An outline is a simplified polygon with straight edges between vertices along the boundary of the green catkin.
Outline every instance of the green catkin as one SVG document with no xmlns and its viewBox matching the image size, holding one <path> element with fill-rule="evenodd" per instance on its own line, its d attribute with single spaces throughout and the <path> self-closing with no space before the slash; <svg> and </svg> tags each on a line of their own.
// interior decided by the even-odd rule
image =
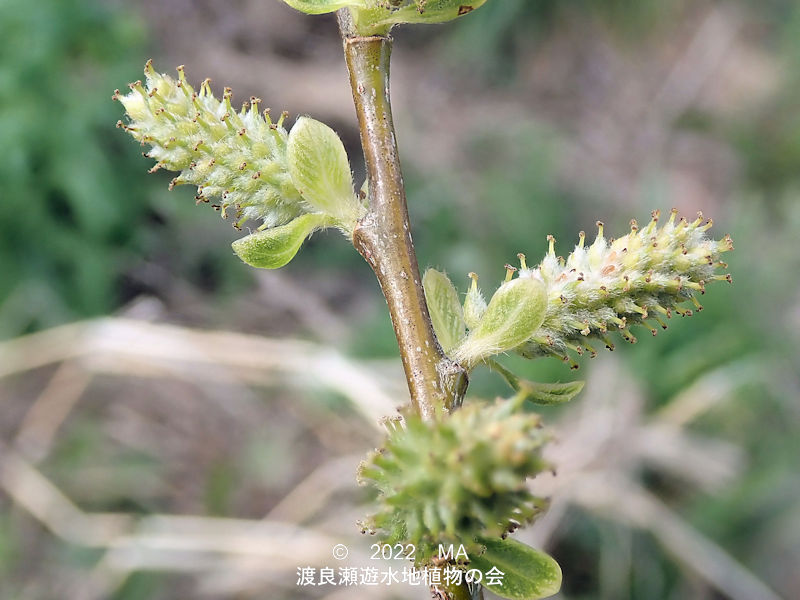
<svg viewBox="0 0 800 600">
<path fill-rule="evenodd" d="M 439 544 L 463 544 L 469 553 L 481 552 L 475 537 L 500 537 L 533 520 L 546 506 L 545 501 L 530 494 L 525 480 L 550 467 L 541 459 L 540 450 L 549 437 L 541 427 L 538 415 L 519 411 L 519 402 L 504 401 L 495 405 L 472 404 L 465 406 L 439 422 L 429 423 L 410 416 L 404 425 L 397 421 L 389 422 L 389 434 L 383 448 L 371 454 L 360 466 L 359 481 L 377 490 L 380 510 L 364 522 L 364 529 L 376 533 L 386 543 L 413 543 L 417 549 L 416 558 L 418 564 L 426 564 L 437 554 Z"/>
<path fill-rule="evenodd" d="M 667 321 L 674 314 L 691 315 L 693 310 L 682 308 L 681 304 L 688 301 L 698 310 L 702 309 L 695 295 L 705 293 L 705 285 L 716 280 L 732 281 L 729 274 L 719 274 L 718 269 L 728 266 L 719 260 L 721 254 L 734 248 L 729 235 L 718 241 L 705 237 L 712 221 L 705 221 L 700 213 L 693 223 L 677 217 L 677 211 L 673 210 L 665 224 L 658 229 L 659 212 L 655 212 L 647 226 L 641 229 L 632 220 L 630 233 L 611 242 L 603 236 L 603 224 L 598 222 L 598 236 L 591 246 L 586 247 L 583 231 L 576 247 L 566 260 L 556 256 L 554 248 L 555 240 L 549 235 L 549 252 L 536 268 L 519 270 L 518 277 L 538 280 L 545 285 L 547 293 L 547 307 L 542 325 L 526 343 L 516 349 L 527 358 L 551 354 L 569 362 L 568 351 L 586 350 L 595 354 L 587 338 L 599 339 L 611 350 L 614 346 L 607 334 L 618 330 L 624 339 L 632 343 L 637 339 L 629 329 L 634 325 L 641 325 L 654 336 L 660 328 L 667 329 Z"/>
<path fill-rule="evenodd" d="M 215 206 L 224 218 L 233 217 L 235 226 L 239 227 L 248 219 L 263 221 L 262 228 L 282 225 L 305 213 L 316 212 L 304 200 L 289 176 L 286 153 L 288 133 L 283 125 L 286 113 L 273 123 L 268 109 L 259 114 L 261 100 L 253 97 L 237 112 L 231 105 L 231 91 L 226 87 L 222 102 L 213 96 L 207 79 L 197 91 L 188 83 L 182 66 L 177 68 L 178 80 L 157 72 L 149 60 L 145 68 L 145 84 L 140 81 L 130 84 L 130 92 L 124 96 L 117 90 L 113 97 L 121 102 L 127 111 L 129 122 L 117 124 L 142 144 L 152 146 L 145 156 L 157 161 L 151 172 L 162 169 L 180 172 L 170 186 L 189 184 L 198 187 L 197 203 L 215 199 Z"/>
</svg>

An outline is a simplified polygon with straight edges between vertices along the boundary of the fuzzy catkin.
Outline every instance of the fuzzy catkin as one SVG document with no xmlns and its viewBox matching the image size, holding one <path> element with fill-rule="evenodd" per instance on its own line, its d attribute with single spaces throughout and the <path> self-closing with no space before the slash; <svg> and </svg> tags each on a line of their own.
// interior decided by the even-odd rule
<svg viewBox="0 0 800 600">
<path fill-rule="evenodd" d="M 129 94 L 123 95 L 117 90 L 113 97 L 121 102 L 127 111 L 129 123 L 118 121 L 118 125 L 143 144 L 153 147 L 144 155 L 157 161 L 151 172 L 162 169 L 181 172 L 170 185 L 192 184 L 198 187 L 197 202 L 205 202 L 217 197 L 219 204 L 214 205 L 226 219 L 232 212 L 237 228 L 248 219 L 263 220 L 263 227 L 272 227 L 286 223 L 302 214 L 313 211 L 304 201 L 289 175 L 286 154 L 288 134 L 283 125 L 286 112 L 273 124 L 268 109 L 259 115 L 260 99 L 253 97 L 237 113 L 231 105 L 232 90 L 226 87 L 222 101 L 215 98 L 210 89 L 209 80 L 205 80 L 196 92 L 187 81 L 182 66 L 178 68 L 178 80 L 157 72 L 149 60 L 145 68 L 146 82 L 132 82 Z"/>
<path fill-rule="evenodd" d="M 688 317 L 693 311 L 680 305 L 688 300 L 696 311 L 702 308 L 694 295 L 705 293 L 706 284 L 714 280 L 731 280 L 730 274 L 717 274 L 717 268 L 728 266 L 719 260 L 721 253 L 734 249 L 729 235 L 718 241 L 707 238 L 705 232 L 711 227 L 712 221 L 705 222 L 701 214 L 692 222 L 677 218 L 677 211 L 673 209 L 665 225 L 658 227 L 659 213 L 654 211 L 652 220 L 641 230 L 633 220 L 629 234 L 615 240 L 608 240 L 603 236 L 603 223 L 598 223 L 599 231 L 593 245 L 585 246 L 583 231 L 578 244 L 566 260 L 556 256 L 552 236 L 547 256 L 537 267 L 530 269 L 523 264 L 518 277 L 536 279 L 545 283 L 548 298 L 546 314 L 542 325 L 529 341 L 516 349 L 526 357 L 554 355 L 571 362 L 567 351 L 596 353 L 587 338 L 599 338 L 610 350 L 615 346 L 607 334 L 617 329 L 627 341 L 637 341 L 628 328 L 634 324 L 643 325 L 655 336 L 658 326 L 667 329 L 667 321 L 675 313 Z"/>
<path fill-rule="evenodd" d="M 378 534 L 385 543 L 411 543 L 415 545 L 417 564 L 424 564 L 437 554 L 438 544 L 463 544 L 468 552 L 480 552 L 480 544 L 475 541 L 476 537 L 500 537 L 535 518 L 546 507 L 546 501 L 531 495 L 526 484 L 527 479 L 548 468 L 539 453 L 548 436 L 541 428 L 538 415 L 517 411 L 518 406 L 509 400 L 495 405 L 469 404 L 439 422 L 427 423 L 416 417 L 408 417 L 405 427 L 393 421 L 384 447 L 368 456 L 359 471 L 359 481 L 378 490 L 380 510 L 364 522 L 364 529 Z"/>
</svg>

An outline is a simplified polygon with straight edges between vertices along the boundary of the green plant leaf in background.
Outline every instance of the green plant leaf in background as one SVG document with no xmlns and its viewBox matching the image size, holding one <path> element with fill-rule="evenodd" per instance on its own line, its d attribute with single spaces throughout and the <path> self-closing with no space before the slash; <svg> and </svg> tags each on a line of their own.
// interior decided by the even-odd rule
<svg viewBox="0 0 800 600">
<path fill-rule="evenodd" d="M 465 335 L 466 329 L 462 308 L 458 298 L 458 293 L 446 274 L 431 268 L 426 271 L 422 281 L 428 308 L 437 338 L 445 353 L 449 352 L 461 342 Z"/>
<path fill-rule="evenodd" d="M 0 5 L 0 143 L 5 150 L 0 166 L 0 339 L 40 329 L 85 316 L 106 313 L 128 299 L 138 284 L 130 280 L 131 269 L 146 255 L 166 253 L 174 237 L 172 216 L 159 206 L 152 190 L 154 182 L 142 181 L 141 149 L 120 142 L 108 133 L 116 112 L 105 91 L 119 84 L 120 74 L 136 70 L 146 37 L 145 27 L 131 3 L 90 0 L 5 0 Z M 176 257 L 172 260 L 204 260 L 209 254 L 202 249 L 188 258 Z M 60 115 L 57 124 L 42 115 Z M 147 246 L 150 235 L 155 241 Z"/>
<path fill-rule="evenodd" d="M 470 567 L 478 569 L 484 576 L 484 582 L 490 572 L 496 574 L 497 570 L 503 572 L 501 584 L 486 587 L 495 595 L 513 600 L 536 600 L 554 595 L 560 590 L 562 578 L 561 568 L 555 560 L 547 554 L 512 539 L 495 539 L 481 538 L 477 540 L 486 547 L 485 552 L 479 556 L 470 556 Z"/>
<path fill-rule="evenodd" d="M 282 267 L 292 260 L 298 251 L 304 240 L 315 230 L 333 225 L 333 220 L 329 216 L 318 213 L 311 213 L 298 217 L 287 224 L 251 234 L 232 243 L 232 247 L 239 258 L 247 264 L 257 268 L 274 269 Z"/>
</svg>

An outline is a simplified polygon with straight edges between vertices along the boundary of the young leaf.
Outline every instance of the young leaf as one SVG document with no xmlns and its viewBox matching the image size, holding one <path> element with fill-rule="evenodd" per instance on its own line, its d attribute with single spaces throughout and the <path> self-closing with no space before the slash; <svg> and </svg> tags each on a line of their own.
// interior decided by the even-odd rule
<svg viewBox="0 0 800 600">
<path fill-rule="evenodd" d="M 316 213 L 301 215 L 287 224 L 251 234 L 232 243 L 232 248 L 242 261 L 253 267 L 271 269 L 279 268 L 291 261 L 298 251 L 303 242 L 314 230 L 333 225 L 333 221 L 329 216 Z"/>
<path fill-rule="evenodd" d="M 557 562 L 547 554 L 512 539 L 496 539 L 480 538 L 476 540 L 485 546 L 485 552 L 479 556 L 470 556 L 470 565 L 483 573 L 483 582 L 487 589 L 497 596 L 514 600 L 533 600 L 550 597 L 560 590 L 562 578 L 562 572 Z M 499 571 L 503 574 L 499 585 L 487 585 L 488 578 L 493 575 L 500 579 Z"/>
<path fill-rule="evenodd" d="M 564 383 L 542 383 L 522 380 L 517 391 L 525 394 L 525 399 L 535 404 L 542 405 L 551 405 L 564 403 L 569 401 L 579 393 L 584 388 L 585 381 L 576 381 Z"/>
<path fill-rule="evenodd" d="M 431 268 L 426 271 L 422 281 L 428 308 L 437 338 L 445 353 L 449 353 L 464 337 L 466 328 L 461 305 L 458 298 L 458 293 L 448 277 L 443 273 Z"/>
<path fill-rule="evenodd" d="M 564 403 L 569 401 L 579 393 L 585 385 L 585 381 L 575 381 L 564 383 L 542 383 L 529 381 L 518 377 L 495 360 L 489 359 L 485 361 L 489 368 L 500 374 L 514 391 L 518 392 L 517 397 L 539 405 L 551 405 Z"/>
<path fill-rule="evenodd" d="M 528 340 L 542 324 L 547 306 L 547 298 L 544 286 L 540 281 L 532 278 L 518 278 L 502 284 L 490 301 L 480 321 L 463 342 L 454 352 L 454 359 L 470 368 L 482 360 L 490 356 L 511 350 Z"/>
<path fill-rule="evenodd" d="M 344 7 L 351 7 L 366 8 L 366 4 L 364 0 L 283 0 L 286 4 L 299 11 L 308 14 L 321 14 L 333 12 Z"/>
<path fill-rule="evenodd" d="M 290 175 L 294 184 L 304 199 L 315 210 L 323 212 L 335 218 L 343 228 L 350 230 L 363 213 L 363 207 L 354 195 L 352 175 L 346 152 L 338 135 L 329 126 L 308 117 L 300 117 L 290 131 L 287 146 L 287 161 Z"/>
<path fill-rule="evenodd" d="M 387 17 L 376 24 L 384 24 L 419 23 L 426 24 L 441 23 L 453 20 L 469 13 L 483 5 L 487 0 L 416 0 L 394 11 Z"/>
</svg>

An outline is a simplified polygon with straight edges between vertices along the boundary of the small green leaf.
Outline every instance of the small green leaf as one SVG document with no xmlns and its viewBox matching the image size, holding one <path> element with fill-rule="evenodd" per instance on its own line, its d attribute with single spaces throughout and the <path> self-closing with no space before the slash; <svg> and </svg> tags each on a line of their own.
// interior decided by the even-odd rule
<svg viewBox="0 0 800 600">
<path fill-rule="evenodd" d="M 549 405 L 565 403 L 569 401 L 582 391 L 585 382 L 580 380 L 563 383 L 541 383 L 522 380 L 518 391 L 526 393 L 525 399 L 539 405 Z"/>
<path fill-rule="evenodd" d="M 525 399 L 535 404 L 542 405 L 551 405 L 564 403 L 569 401 L 577 395 L 584 388 L 585 381 L 576 381 L 564 383 L 541 383 L 521 380 L 518 392 L 525 394 Z"/>
<path fill-rule="evenodd" d="M 564 383 L 544 383 L 534 382 L 520 378 L 493 359 L 486 359 L 486 363 L 489 368 L 500 374 L 514 391 L 518 392 L 517 396 L 538 405 L 553 405 L 567 402 L 576 396 L 584 387 L 585 381 L 575 381 Z"/>
<path fill-rule="evenodd" d="M 448 277 L 443 273 L 431 268 L 426 271 L 422 281 L 428 308 L 436 335 L 441 346 L 445 353 L 449 353 L 465 336 L 466 326 L 464 320 L 462 308 L 458 298 L 458 293 Z"/>
<path fill-rule="evenodd" d="M 242 261 L 253 267 L 269 269 L 279 268 L 291 261 L 298 251 L 303 242 L 314 230 L 333 225 L 333 221 L 329 216 L 317 213 L 301 215 L 287 224 L 251 234 L 232 243 L 232 248 Z"/>
<path fill-rule="evenodd" d="M 490 356 L 511 350 L 528 340 L 542 324 L 547 306 L 547 297 L 544 285 L 541 281 L 525 277 L 505 282 L 493 295 L 480 321 L 454 353 L 454 359 L 470 368 Z"/>
<path fill-rule="evenodd" d="M 346 152 L 338 135 L 329 126 L 308 117 L 301 117 L 290 131 L 287 146 L 287 161 L 292 181 L 304 199 L 315 210 L 323 212 L 335 218 L 343 228 L 351 230 L 355 223 L 363 214 L 363 207 L 354 195 L 352 175 Z"/>
<path fill-rule="evenodd" d="M 561 586 L 562 574 L 560 567 L 556 561 L 544 552 L 534 549 L 513 539 L 488 539 L 480 538 L 476 540 L 487 548 L 481 556 L 470 556 L 470 568 L 476 568 L 482 573 L 484 587 L 495 595 L 513 600 L 534 600 L 549 597 L 559 592 Z M 493 574 L 497 575 L 498 570 L 503 573 L 500 585 L 487 585 L 488 577 Z"/>
<path fill-rule="evenodd" d="M 346 7 L 366 8 L 366 2 L 363 0 L 283 0 L 286 4 L 299 11 L 309 14 L 321 14 L 333 12 L 341 8 Z"/>
<path fill-rule="evenodd" d="M 391 14 L 376 25 L 392 23 L 390 24 L 415 23 L 430 24 L 447 22 L 470 13 L 484 4 L 487 0 L 416 0 L 392 12 Z"/>
</svg>

